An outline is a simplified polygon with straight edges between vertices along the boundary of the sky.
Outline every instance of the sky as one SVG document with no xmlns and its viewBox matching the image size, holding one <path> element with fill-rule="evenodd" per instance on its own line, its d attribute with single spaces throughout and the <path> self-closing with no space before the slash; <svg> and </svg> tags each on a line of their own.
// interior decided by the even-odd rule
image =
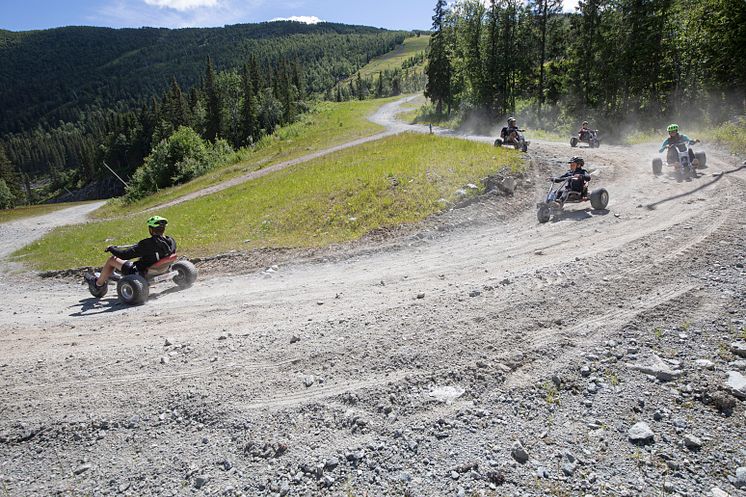
<svg viewBox="0 0 746 497">
<path fill-rule="evenodd" d="M 187 27 L 211 27 L 242 23 L 251 23 L 290 18 L 307 22 L 322 21 L 355 24 L 393 29 L 429 29 L 436 0 L 159 0 L 0 0 L 0 29 L 19 31 L 67 26 L 140 27 L 144 26 L 176 28 Z M 564 0 L 565 10 L 572 11 L 578 0 Z"/>
</svg>

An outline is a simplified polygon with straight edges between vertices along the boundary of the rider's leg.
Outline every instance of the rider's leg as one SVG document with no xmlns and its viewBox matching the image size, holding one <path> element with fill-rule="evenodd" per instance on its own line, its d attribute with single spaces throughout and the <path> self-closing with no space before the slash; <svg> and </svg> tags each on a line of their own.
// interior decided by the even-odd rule
<svg viewBox="0 0 746 497">
<path fill-rule="evenodd" d="M 673 147 L 669 148 L 666 155 L 667 159 L 666 159 L 668 164 L 678 164 L 678 154 L 675 148 L 676 147 Z"/>
<path fill-rule="evenodd" d="M 691 163 L 694 168 L 698 168 L 700 166 L 699 161 L 700 160 L 696 159 L 695 155 L 692 149 L 690 147 L 688 151 L 690 165 Z"/>
<path fill-rule="evenodd" d="M 121 270 L 123 265 L 126 261 L 118 258 L 114 256 L 110 256 L 107 260 L 103 267 L 100 275 L 96 282 L 96 286 L 103 286 L 108 280 L 111 275 L 115 269 Z"/>
</svg>

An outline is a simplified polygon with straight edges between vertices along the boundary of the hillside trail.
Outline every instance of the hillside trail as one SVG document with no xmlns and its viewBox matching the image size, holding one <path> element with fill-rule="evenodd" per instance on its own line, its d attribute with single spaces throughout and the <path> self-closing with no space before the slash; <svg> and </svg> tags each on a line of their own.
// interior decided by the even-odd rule
<svg viewBox="0 0 746 497">
<path fill-rule="evenodd" d="M 529 197 L 540 200 L 547 176 L 565 171 L 568 156 L 580 153 L 595 171 L 592 188 L 603 186 L 610 192 L 609 210 L 594 211 L 586 204 L 574 204 L 546 224 L 538 224 L 532 205 L 495 218 L 473 203 L 458 214 L 481 221 L 435 230 L 409 244 L 321 262 L 287 264 L 274 271 L 202 278 L 188 291 L 155 288 L 145 306 L 127 307 L 118 303 L 115 292 L 97 302 L 82 286 L 71 282 L 18 278 L 2 283 L 3 302 L 0 306 L 0 389 L 2 393 L 0 432 L 19 423 L 63 426 L 95 419 L 127 421 L 135 413 L 154 417 L 167 408 L 189 411 L 197 402 L 202 415 L 220 420 L 220 426 L 241 425 L 248 417 L 258 432 L 276 433 L 278 412 L 293 419 L 310 409 L 339 407 L 340 396 L 373 392 L 371 401 L 357 409 L 376 411 L 376 398 L 395 394 L 408 384 L 461 378 L 477 363 L 518 362 L 503 386 L 517 389 L 573 361 L 622 327 L 644 323 L 652 312 L 717 313 L 720 294 L 708 295 L 692 276 L 703 267 L 700 254 L 710 246 L 729 247 L 735 236 L 743 238 L 746 174 L 731 157 L 708 149 L 709 167 L 691 182 L 678 182 L 669 174 L 653 177 L 649 159 L 656 155 L 652 145 L 575 150 L 567 144 L 533 141 L 529 153 L 537 172 Z M 354 437 L 349 430 L 320 434 L 302 425 L 296 429 L 285 424 L 295 445 L 346 447 Z M 389 126 L 388 134 L 406 131 L 430 132 L 428 127 L 394 123 L 401 101 L 383 107 L 372 119 Z M 110 471 L 131 469 L 128 446 L 98 444 L 87 449 L 91 458 L 111 456 L 107 451 L 118 450 L 122 456 L 111 463 Z M 409 424 L 434 421 L 448 409 L 422 405 L 401 418 Z M 179 446 L 185 434 L 176 426 L 165 425 L 159 431 L 159 444 Z M 30 241 L 22 223 L 11 228 L 18 243 Z M 79 454 L 72 449 L 54 454 L 70 465 Z M 42 466 L 36 475 L 39 486 L 50 480 Z M 491 137 L 469 136 L 473 140 L 492 141 Z M 171 463 L 153 463 L 158 471 Z M 455 134 L 435 128 L 437 134 Z"/>
</svg>

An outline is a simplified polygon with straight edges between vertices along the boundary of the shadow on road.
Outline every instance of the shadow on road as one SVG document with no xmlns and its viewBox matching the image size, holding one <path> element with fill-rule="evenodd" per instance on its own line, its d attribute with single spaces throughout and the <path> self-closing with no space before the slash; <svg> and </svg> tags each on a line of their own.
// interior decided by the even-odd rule
<svg viewBox="0 0 746 497">
<path fill-rule="evenodd" d="M 585 208 L 578 210 L 564 210 L 559 212 L 552 217 L 552 222 L 558 222 L 564 220 L 582 221 L 597 216 L 606 216 L 611 212 L 607 209 L 601 209 L 597 210 L 592 208 Z"/>
<path fill-rule="evenodd" d="M 70 314 L 71 317 L 82 317 L 95 315 L 110 312 L 114 312 L 126 309 L 128 307 L 120 302 L 116 296 L 110 298 L 99 299 L 92 297 L 80 300 L 81 307 L 79 311 Z"/>
<path fill-rule="evenodd" d="M 120 311 L 131 307 L 119 301 L 118 296 L 113 296 L 109 298 L 97 299 L 93 297 L 86 298 L 79 301 L 81 306 L 79 311 L 70 314 L 71 317 L 84 317 L 107 313 Z M 151 293 L 148 297 L 147 301 L 154 301 L 164 296 L 184 290 L 180 287 L 176 286 L 157 293 Z"/>
<path fill-rule="evenodd" d="M 656 209 L 659 205 L 691 195 L 706 188 L 719 181 L 726 175 L 735 173 L 746 168 L 746 164 L 731 170 L 718 173 L 712 180 L 697 187 L 692 190 L 652 203 L 646 205 L 646 209 L 652 210 Z"/>
</svg>

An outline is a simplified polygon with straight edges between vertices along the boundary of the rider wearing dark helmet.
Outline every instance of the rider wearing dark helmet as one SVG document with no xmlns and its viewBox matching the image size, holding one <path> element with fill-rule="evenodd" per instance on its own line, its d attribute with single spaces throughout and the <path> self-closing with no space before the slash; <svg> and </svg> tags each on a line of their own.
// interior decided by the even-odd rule
<svg viewBox="0 0 746 497">
<path fill-rule="evenodd" d="M 509 117 L 507 121 L 507 126 L 502 128 L 500 136 L 504 141 L 514 142 L 518 138 L 520 131 L 517 125 L 517 120 L 513 117 Z"/>
<path fill-rule="evenodd" d="M 591 176 L 584 168 L 584 159 L 578 156 L 574 156 L 569 161 L 569 170 L 559 177 L 550 177 L 550 181 L 557 183 L 564 181 L 569 178 L 566 186 L 559 191 L 557 196 L 564 202 L 571 191 L 579 192 L 583 198 L 587 196 L 587 182 L 591 180 Z"/>
<path fill-rule="evenodd" d="M 156 215 L 146 220 L 150 237 L 141 240 L 135 245 L 125 247 L 109 246 L 104 250 L 112 254 L 106 261 L 98 278 L 93 273 L 87 273 L 83 276 L 90 286 L 94 285 L 99 288 L 105 285 L 115 269 L 120 270 L 123 275 L 139 273 L 144 273 L 148 268 L 159 260 L 176 252 L 176 242 L 170 237 L 164 235 L 168 219 Z M 135 262 L 128 260 L 138 258 Z"/>
<path fill-rule="evenodd" d="M 590 129 L 588 128 L 589 124 L 588 121 L 583 121 L 581 127 L 578 132 L 579 138 L 582 141 L 588 141 L 590 137 Z"/>
<path fill-rule="evenodd" d="M 667 139 L 664 141 L 659 149 L 659 153 L 667 149 L 669 150 L 669 154 L 667 156 L 667 163 L 678 163 L 678 155 L 672 146 L 677 144 L 684 143 L 688 145 L 690 141 L 693 141 L 686 135 L 679 133 L 679 128 L 678 124 L 670 124 L 667 129 L 669 135 Z M 688 148 L 689 161 L 695 168 L 699 166 L 699 162 L 696 158 L 692 149 Z"/>
</svg>

